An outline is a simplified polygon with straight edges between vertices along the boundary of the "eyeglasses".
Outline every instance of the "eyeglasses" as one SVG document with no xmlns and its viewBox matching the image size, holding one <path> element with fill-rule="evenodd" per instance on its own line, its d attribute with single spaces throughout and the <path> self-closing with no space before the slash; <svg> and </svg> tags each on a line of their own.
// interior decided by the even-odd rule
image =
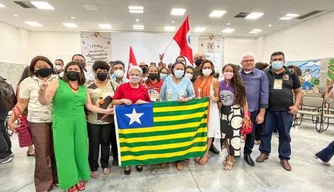
<svg viewBox="0 0 334 192">
<path fill-rule="evenodd" d="M 243 60 L 242 62 L 246 63 L 250 62 L 254 62 L 254 60 Z"/>
</svg>

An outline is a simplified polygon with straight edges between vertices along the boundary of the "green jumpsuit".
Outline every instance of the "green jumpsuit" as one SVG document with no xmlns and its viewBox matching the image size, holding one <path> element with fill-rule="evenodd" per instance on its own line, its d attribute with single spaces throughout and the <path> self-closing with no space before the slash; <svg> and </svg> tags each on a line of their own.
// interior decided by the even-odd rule
<svg viewBox="0 0 334 192">
<path fill-rule="evenodd" d="M 84 106 L 87 100 L 86 89 L 84 85 L 80 86 L 77 93 L 74 93 L 67 83 L 62 80 L 59 80 L 59 86 L 55 94 L 53 102 L 53 130 L 54 146 L 56 161 L 59 183 L 59 187 L 62 189 L 68 189 L 77 184 L 79 180 L 83 180 L 88 181 L 90 178 L 90 170 L 88 160 L 87 127 Z"/>
</svg>

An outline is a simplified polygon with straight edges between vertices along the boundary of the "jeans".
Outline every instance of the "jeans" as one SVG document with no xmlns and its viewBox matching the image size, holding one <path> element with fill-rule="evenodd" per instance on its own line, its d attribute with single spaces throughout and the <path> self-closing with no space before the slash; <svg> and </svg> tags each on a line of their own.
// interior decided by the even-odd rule
<svg viewBox="0 0 334 192">
<path fill-rule="evenodd" d="M 316 156 L 322 160 L 324 162 L 329 162 L 332 157 L 333 157 L 334 153 L 334 141 L 332 141 L 327 147 L 320 151 L 321 152 L 316 153 Z"/>
<path fill-rule="evenodd" d="M 5 122 L 4 120 L 0 120 L 0 159 L 3 159 L 11 155 L 12 153 L 11 148 L 12 146 L 11 141 L 5 126 Z"/>
<path fill-rule="evenodd" d="M 276 127 L 278 128 L 279 136 L 279 148 L 278 146 L 279 158 L 282 160 L 290 160 L 291 150 L 290 141 L 291 143 L 290 131 L 293 121 L 293 115 L 291 114 L 287 111 L 272 111 L 268 110 L 266 111 L 265 124 L 264 129 L 261 135 L 261 142 L 259 150 L 260 149 L 261 153 L 265 153 L 265 154 L 269 155 L 271 151 L 271 141 L 273 129 Z"/>
<path fill-rule="evenodd" d="M 255 140 L 261 140 L 261 136 L 264 125 L 264 121 L 262 124 L 257 124 L 255 132 Z"/>
<path fill-rule="evenodd" d="M 253 125 L 253 129 L 251 133 L 246 135 L 246 138 L 244 150 L 244 154 L 251 154 L 252 152 L 253 146 L 254 148 L 255 133 L 257 128 L 256 117 L 258 115 L 259 111 L 257 110 L 258 111 L 251 112 L 251 120 Z"/>
<path fill-rule="evenodd" d="M 100 160 L 102 169 L 103 168 L 107 168 L 109 165 L 110 140 L 110 136 L 112 127 L 111 124 L 103 124 L 101 125 L 88 123 L 88 127 L 89 147 L 89 162 L 91 170 L 92 171 L 97 171 L 97 170 L 99 166 L 98 161 L 99 157 L 100 147 L 101 145 L 101 156 Z"/>
</svg>

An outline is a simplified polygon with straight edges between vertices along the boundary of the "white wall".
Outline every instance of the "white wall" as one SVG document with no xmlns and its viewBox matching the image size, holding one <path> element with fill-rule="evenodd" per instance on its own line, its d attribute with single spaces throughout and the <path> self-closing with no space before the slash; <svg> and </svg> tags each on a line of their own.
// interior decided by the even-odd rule
<svg viewBox="0 0 334 192">
<path fill-rule="evenodd" d="M 256 39 L 254 38 L 238 38 L 226 37 L 225 40 L 225 45 L 224 62 L 225 64 L 229 63 L 236 64 L 240 65 L 242 53 L 243 54 L 247 52 L 255 53 L 256 49 Z"/>
<path fill-rule="evenodd" d="M 332 12 L 313 19 L 309 20 L 286 29 L 274 33 L 261 38 L 264 38 L 262 61 L 268 61 L 271 54 L 273 52 L 280 50 L 285 53 L 288 60 L 297 60 L 318 59 L 332 57 L 334 57 L 334 33 L 333 35 L 334 27 L 334 12 Z"/>
</svg>

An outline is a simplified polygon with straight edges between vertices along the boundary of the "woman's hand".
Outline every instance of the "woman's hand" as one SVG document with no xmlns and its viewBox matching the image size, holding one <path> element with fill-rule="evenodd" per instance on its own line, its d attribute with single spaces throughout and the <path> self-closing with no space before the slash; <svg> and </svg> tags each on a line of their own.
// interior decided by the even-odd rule
<svg viewBox="0 0 334 192">
<path fill-rule="evenodd" d="M 209 96 L 209 97 L 211 101 L 216 102 L 217 102 L 217 97 L 216 97 L 212 95 Z"/>
<path fill-rule="evenodd" d="M 11 131 L 15 133 L 17 133 L 17 131 L 18 125 L 17 125 L 14 123 L 8 122 L 8 125 Z"/>
<path fill-rule="evenodd" d="M 46 88 L 47 90 L 48 85 L 46 81 L 47 80 L 43 80 L 41 84 L 40 83 L 40 87 L 38 93 L 43 95 L 44 94 L 46 93 Z"/>
<path fill-rule="evenodd" d="M 127 105 L 131 105 L 132 103 L 132 101 L 128 99 L 122 99 L 122 103 L 126 104 Z"/>
<path fill-rule="evenodd" d="M 185 102 L 189 101 L 189 98 L 186 98 L 180 97 L 178 101 L 181 102 Z"/>
<path fill-rule="evenodd" d="M 135 104 L 142 104 L 147 103 L 147 102 L 140 99 L 138 100 L 137 101 Z"/>
<path fill-rule="evenodd" d="M 114 114 L 114 108 L 107 108 L 109 109 L 105 109 L 105 114 Z"/>
<path fill-rule="evenodd" d="M 242 120 L 242 124 L 243 126 L 248 128 L 250 125 L 250 118 L 247 116 L 245 116 Z"/>
</svg>

